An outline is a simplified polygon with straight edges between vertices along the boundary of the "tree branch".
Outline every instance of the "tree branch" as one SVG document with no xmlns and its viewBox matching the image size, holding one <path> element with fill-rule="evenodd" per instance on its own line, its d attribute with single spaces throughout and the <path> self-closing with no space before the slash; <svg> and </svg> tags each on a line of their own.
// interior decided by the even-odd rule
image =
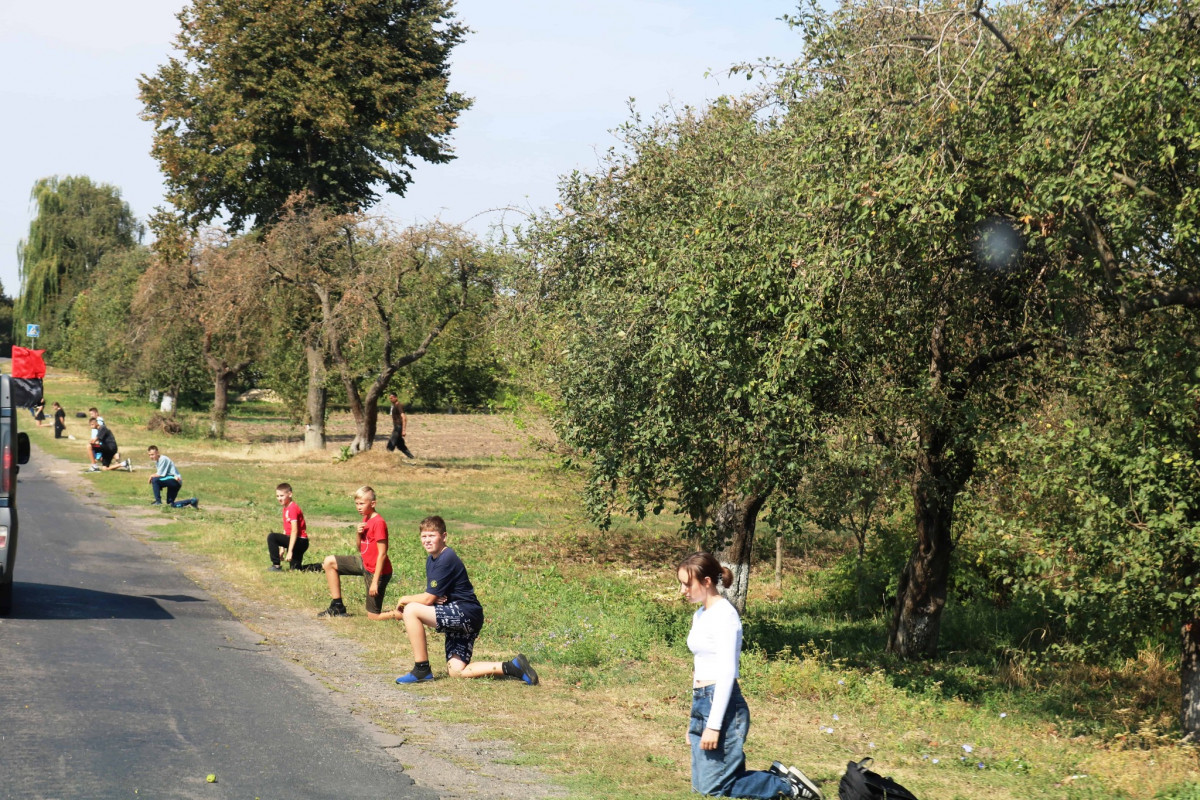
<svg viewBox="0 0 1200 800">
<path fill-rule="evenodd" d="M 1118 171 L 1114 171 L 1113 176 L 1118 182 L 1151 199 L 1158 199 L 1159 195 L 1151 189 L 1139 183 L 1133 178 Z"/>
<path fill-rule="evenodd" d="M 970 15 L 980 21 L 1000 42 L 1007 52 L 1019 57 L 1020 53 L 1016 49 L 987 17 L 983 15 L 982 8 L 984 0 L 977 0 L 975 7 Z"/>
</svg>

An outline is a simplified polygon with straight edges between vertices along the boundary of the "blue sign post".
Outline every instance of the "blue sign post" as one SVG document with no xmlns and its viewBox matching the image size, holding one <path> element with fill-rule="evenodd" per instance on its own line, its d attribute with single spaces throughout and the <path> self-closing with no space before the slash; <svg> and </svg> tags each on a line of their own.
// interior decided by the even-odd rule
<svg viewBox="0 0 1200 800">
<path fill-rule="evenodd" d="M 30 338 L 38 338 L 40 335 L 40 325 L 31 323 L 27 325 L 26 335 Z"/>
</svg>

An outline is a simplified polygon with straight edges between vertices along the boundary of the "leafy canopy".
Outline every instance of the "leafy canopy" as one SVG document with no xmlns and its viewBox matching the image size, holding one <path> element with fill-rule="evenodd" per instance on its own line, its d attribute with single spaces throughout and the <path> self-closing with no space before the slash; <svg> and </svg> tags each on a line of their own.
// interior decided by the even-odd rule
<svg viewBox="0 0 1200 800">
<path fill-rule="evenodd" d="M 307 192 L 314 202 L 346 212 L 375 203 L 380 188 L 402 195 L 410 181 L 413 158 L 438 163 L 452 159 L 448 139 L 469 99 L 448 89 L 450 52 L 464 37 L 468 28 L 454 21 L 451 0 L 281 0 L 249 3 L 238 0 L 195 0 L 179 14 L 178 57 L 173 57 L 152 76 L 139 79 L 144 118 L 155 125 L 153 153 L 165 174 L 170 200 L 190 223 L 206 222 L 227 211 L 231 228 L 268 223 L 292 193 Z"/>
</svg>

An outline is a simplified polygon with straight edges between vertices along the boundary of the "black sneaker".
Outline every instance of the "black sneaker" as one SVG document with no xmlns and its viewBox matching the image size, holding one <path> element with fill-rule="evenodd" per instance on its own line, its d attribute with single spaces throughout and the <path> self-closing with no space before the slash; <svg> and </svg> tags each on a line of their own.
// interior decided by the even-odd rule
<svg viewBox="0 0 1200 800">
<path fill-rule="evenodd" d="M 319 618 L 339 617 L 348 616 L 348 612 L 342 603 L 331 603 L 328 608 L 323 611 L 318 613 Z"/>
<path fill-rule="evenodd" d="M 539 679 L 537 673 L 531 666 L 526 656 L 519 653 L 511 662 L 521 673 L 520 678 L 529 685 L 534 686 L 538 685 Z"/>
<path fill-rule="evenodd" d="M 268 567 L 266 571 L 273 572 L 278 572 L 282 571 L 282 567 L 277 564 Z"/>
</svg>

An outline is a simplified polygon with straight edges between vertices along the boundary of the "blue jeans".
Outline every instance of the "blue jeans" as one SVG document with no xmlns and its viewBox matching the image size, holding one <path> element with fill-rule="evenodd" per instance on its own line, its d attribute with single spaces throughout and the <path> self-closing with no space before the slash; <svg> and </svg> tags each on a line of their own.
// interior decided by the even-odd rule
<svg viewBox="0 0 1200 800">
<path fill-rule="evenodd" d="M 167 504 L 174 503 L 181 487 L 181 482 L 173 478 L 168 478 L 152 477 L 151 484 L 155 503 L 161 503 L 161 488 L 167 488 Z"/>
<path fill-rule="evenodd" d="M 750 727 L 749 710 L 736 682 L 721 725 L 717 747 L 713 750 L 701 750 L 700 741 L 712 706 L 713 686 L 694 689 L 689 734 L 692 752 L 692 790 L 705 795 L 766 799 L 790 796 L 790 784 L 785 778 L 768 772 L 746 770 L 743 746 Z"/>
</svg>

